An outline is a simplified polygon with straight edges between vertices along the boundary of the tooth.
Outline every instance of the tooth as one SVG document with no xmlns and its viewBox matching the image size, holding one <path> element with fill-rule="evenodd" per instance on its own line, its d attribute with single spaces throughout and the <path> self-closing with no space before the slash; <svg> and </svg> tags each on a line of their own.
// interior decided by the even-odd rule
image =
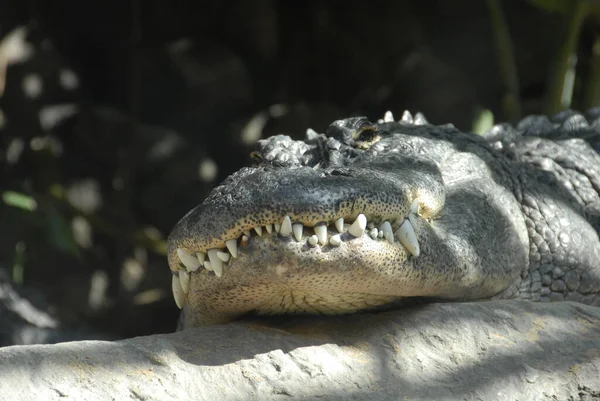
<svg viewBox="0 0 600 401">
<path fill-rule="evenodd" d="M 265 228 L 268 233 L 271 234 L 273 230 L 273 226 L 272 224 L 269 224 L 265 225 Z"/>
<path fill-rule="evenodd" d="M 235 239 L 231 239 L 231 240 L 226 241 L 226 246 L 229 251 L 234 258 L 237 258 L 238 253 L 237 250 L 237 242 Z"/>
<path fill-rule="evenodd" d="M 258 226 L 254 228 L 254 229 L 259 236 L 262 236 L 263 230 L 262 232 L 262 227 Z"/>
<path fill-rule="evenodd" d="M 217 256 L 220 260 L 224 262 L 228 262 L 230 259 L 230 254 L 226 252 L 219 251 L 218 253 L 217 251 Z"/>
<path fill-rule="evenodd" d="M 283 220 L 282 219 L 281 227 L 279 232 L 281 236 L 290 236 L 292 232 L 292 228 L 291 221 L 289 216 L 285 216 Z"/>
<path fill-rule="evenodd" d="M 243 234 L 249 237 L 251 236 L 250 231 L 243 231 Z"/>
<path fill-rule="evenodd" d="M 197 270 L 200 265 L 199 262 L 196 257 L 195 257 L 191 254 L 180 248 L 177 249 L 177 254 L 179 258 L 186 268 L 186 269 L 190 271 L 194 271 Z"/>
<path fill-rule="evenodd" d="M 336 235 L 332 235 L 330 239 L 330 243 L 332 246 L 336 246 L 336 247 L 340 245 L 342 241 L 341 239 L 341 235 L 339 234 L 334 234 Z"/>
<path fill-rule="evenodd" d="M 184 293 L 187 294 L 189 291 L 189 285 L 190 275 L 187 271 L 181 270 L 179 272 L 179 279 L 181 287 Z"/>
<path fill-rule="evenodd" d="M 202 252 L 197 252 L 196 255 L 197 258 L 199 263 L 200 263 L 200 266 L 203 265 L 204 262 L 206 257 L 206 254 Z"/>
<path fill-rule="evenodd" d="M 177 275 L 173 275 L 172 278 L 172 288 L 173 294 L 175 301 L 176 304 L 179 309 L 182 309 L 183 306 L 185 301 L 185 294 L 182 289 L 179 277 Z"/>
<path fill-rule="evenodd" d="M 344 218 L 340 218 L 335 221 L 336 230 L 337 229 L 339 233 L 343 233 L 344 229 Z"/>
<path fill-rule="evenodd" d="M 374 228 L 370 230 L 369 235 L 372 239 L 376 239 L 377 238 L 379 233 L 378 234 L 378 229 L 376 228 Z"/>
<path fill-rule="evenodd" d="M 279 233 L 280 231 L 281 225 L 277 223 L 274 223 L 274 227 L 276 232 Z"/>
<path fill-rule="evenodd" d="M 381 239 L 382 237 L 383 239 L 383 231 L 381 230 L 379 230 L 377 237 Z"/>
<path fill-rule="evenodd" d="M 349 233 L 355 237 L 359 237 L 362 236 L 365 230 L 367 224 L 367 220 L 365 215 L 363 214 L 359 214 L 355 221 L 351 226 L 348 231 Z"/>
<path fill-rule="evenodd" d="M 405 110 L 402 116 L 402 117 L 401 121 L 407 123 L 412 124 L 413 122 L 413 118 L 411 114 L 408 110 Z"/>
<path fill-rule="evenodd" d="M 292 225 L 292 227 L 293 233 L 296 240 L 299 241 L 302 239 L 303 231 L 303 224 L 301 223 L 296 223 Z"/>
<path fill-rule="evenodd" d="M 326 245 L 327 243 L 327 226 L 325 225 L 319 225 L 314 227 L 314 230 L 320 244 L 322 245 Z"/>
<path fill-rule="evenodd" d="M 391 111 L 386 111 L 383 118 L 384 122 L 393 122 L 394 120 L 394 119 L 393 115 Z"/>
<path fill-rule="evenodd" d="M 420 253 L 420 249 L 418 241 L 414 230 L 412 225 L 408 219 L 400 226 L 401 227 L 397 230 L 396 235 L 399 240 L 407 249 L 413 256 L 418 257 Z"/>
<path fill-rule="evenodd" d="M 318 238 L 317 235 L 313 235 L 308 239 L 308 243 L 313 246 L 316 246 L 318 242 Z"/>
<path fill-rule="evenodd" d="M 210 262 L 211 265 L 214 272 L 217 277 L 221 277 L 223 272 L 223 263 L 216 254 L 221 251 L 218 249 L 211 249 L 209 250 L 208 251 L 208 255 Z"/>
<path fill-rule="evenodd" d="M 205 261 L 204 264 L 205 269 L 209 271 L 213 271 L 213 268 L 210 262 L 209 261 Z"/>
<path fill-rule="evenodd" d="M 418 214 L 419 206 L 418 200 L 416 198 L 411 205 L 411 213 L 416 214 L 414 215 Z"/>
<path fill-rule="evenodd" d="M 186 270 L 191 273 L 197 271 L 198 269 L 201 265 L 201 263 L 196 262 L 196 265 L 188 266 L 186 266 Z"/>
<path fill-rule="evenodd" d="M 215 274 L 217 277 L 221 277 L 223 273 L 223 268 L 222 261 L 220 265 L 219 264 L 213 265 L 213 270 Z"/>
<path fill-rule="evenodd" d="M 409 213 L 408 218 L 411 223 L 413 227 L 413 230 L 417 225 L 417 216 L 415 214 Z"/>
<path fill-rule="evenodd" d="M 244 234 L 241 238 L 240 245 L 245 247 L 246 246 L 247 246 L 249 241 L 249 237 L 248 236 Z"/>
<path fill-rule="evenodd" d="M 394 236 L 393 231 L 391 225 L 389 221 L 385 221 L 381 224 L 380 229 L 383 233 L 383 237 L 390 243 L 394 243 Z"/>
</svg>

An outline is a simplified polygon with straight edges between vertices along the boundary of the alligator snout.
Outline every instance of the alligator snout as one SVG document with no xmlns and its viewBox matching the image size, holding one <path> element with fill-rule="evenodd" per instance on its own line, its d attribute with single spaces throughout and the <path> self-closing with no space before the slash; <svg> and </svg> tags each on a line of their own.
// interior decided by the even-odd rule
<svg viewBox="0 0 600 401">
<path fill-rule="evenodd" d="M 309 225 L 295 219 L 292 224 L 292 220 L 288 214 L 279 223 L 260 225 L 244 231 L 239 237 L 231 239 L 225 241 L 225 247 L 209 249 L 205 251 L 193 251 L 179 246 L 175 252 L 179 263 L 184 267 L 177 270 L 173 275 L 172 281 L 173 291 L 177 305 L 182 308 L 189 290 L 190 274 L 194 273 L 201 269 L 211 272 L 217 277 L 221 277 L 230 262 L 247 249 L 252 241 L 259 237 L 272 242 L 290 238 L 298 243 L 301 249 L 305 249 L 317 247 L 339 247 L 343 244 L 353 240 L 385 241 L 394 246 L 401 248 L 404 253 L 417 258 L 420 254 L 420 247 L 416 230 L 419 208 L 417 199 L 411 205 L 409 212 L 405 215 L 399 215 L 376 224 L 377 219 L 373 218 L 369 221 L 366 215 L 362 213 L 357 216 L 352 223 L 348 224 L 348 218 L 339 217 L 331 224 L 321 222 L 314 225 Z M 267 240 L 271 235 L 276 237 Z"/>
</svg>

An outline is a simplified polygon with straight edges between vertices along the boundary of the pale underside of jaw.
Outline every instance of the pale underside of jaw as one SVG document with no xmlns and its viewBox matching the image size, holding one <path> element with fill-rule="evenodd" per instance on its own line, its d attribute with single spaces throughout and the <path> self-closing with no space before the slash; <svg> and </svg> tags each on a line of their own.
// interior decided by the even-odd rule
<svg viewBox="0 0 600 401">
<path fill-rule="evenodd" d="M 269 224 L 256 227 L 249 231 L 245 231 L 239 238 L 226 241 L 225 248 L 218 248 L 210 249 L 206 252 L 194 252 L 188 249 L 178 248 L 177 255 L 183 267 L 172 275 L 172 289 L 176 304 L 181 309 L 185 303 L 190 287 L 190 275 L 203 269 L 213 273 L 217 278 L 227 273 L 227 266 L 231 259 L 238 257 L 238 252 L 243 252 L 252 236 L 259 236 L 276 235 L 282 237 L 290 237 L 299 242 L 305 243 L 307 247 L 340 247 L 345 241 L 363 240 L 384 241 L 394 246 L 402 247 L 413 257 L 418 257 L 420 253 L 420 246 L 415 228 L 419 210 L 418 201 L 415 199 L 407 216 L 400 216 L 396 218 L 378 222 L 377 227 L 374 221 L 369 222 L 367 216 L 359 214 L 351 224 L 347 224 L 343 218 L 338 218 L 330 229 L 326 224 L 309 227 L 299 222 L 292 222 L 289 216 L 285 216 L 280 223 Z"/>
</svg>

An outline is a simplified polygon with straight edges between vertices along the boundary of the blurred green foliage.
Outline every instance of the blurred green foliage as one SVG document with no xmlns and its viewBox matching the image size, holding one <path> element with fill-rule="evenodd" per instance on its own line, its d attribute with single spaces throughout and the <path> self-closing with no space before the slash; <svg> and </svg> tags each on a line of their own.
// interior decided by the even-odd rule
<svg viewBox="0 0 600 401">
<path fill-rule="evenodd" d="M 17 192 L 11 191 L 6 191 L 2 193 L 2 199 L 5 204 L 9 206 L 16 207 L 25 210 L 29 211 L 33 211 L 37 209 L 37 202 L 31 197 L 25 194 Z"/>
<path fill-rule="evenodd" d="M 494 124 L 494 116 L 492 111 L 487 109 L 482 109 L 476 116 L 473 123 L 472 130 L 475 133 L 481 135 L 483 134 L 492 128 Z"/>
<path fill-rule="evenodd" d="M 44 215 L 46 222 L 45 226 L 47 239 L 55 248 L 72 256 L 79 258 L 81 258 L 81 251 L 74 238 L 74 235 L 70 225 L 66 217 L 58 211 L 58 209 L 52 204 L 46 204 L 44 208 Z"/>
<path fill-rule="evenodd" d="M 566 13 L 570 8 L 573 2 L 579 0 L 528 0 L 533 4 L 547 11 L 554 12 Z"/>
</svg>

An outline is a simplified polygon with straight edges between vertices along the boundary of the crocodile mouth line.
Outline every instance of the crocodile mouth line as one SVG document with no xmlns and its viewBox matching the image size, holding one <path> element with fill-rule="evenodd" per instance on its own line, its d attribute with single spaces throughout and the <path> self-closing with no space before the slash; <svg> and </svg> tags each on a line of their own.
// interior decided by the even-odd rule
<svg viewBox="0 0 600 401">
<path fill-rule="evenodd" d="M 234 257 L 248 245 L 252 236 L 260 236 L 277 235 L 281 237 L 290 237 L 308 247 L 340 247 L 344 242 L 366 237 L 374 241 L 383 241 L 395 246 L 403 247 L 406 252 L 416 258 L 421 254 L 418 237 L 418 233 L 415 229 L 418 225 L 416 219 L 420 217 L 418 200 L 414 200 L 406 215 L 396 217 L 383 220 L 374 217 L 369 219 L 365 214 L 359 214 L 350 225 L 344 218 L 339 218 L 334 221 L 331 228 L 326 222 L 310 226 L 298 221 L 293 221 L 288 214 L 278 223 L 269 224 L 258 226 L 244 232 L 237 238 L 226 240 L 224 246 L 205 250 L 192 249 L 181 247 L 177 248 L 176 253 L 179 265 L 172 268 L 172 290 L 176 304 L 181 309 L 185 303 L 190 287 L 190 275 L 205 270 L 210 274 L 220 277 L 226 273 L 227 265 Z"/>
</svg>

